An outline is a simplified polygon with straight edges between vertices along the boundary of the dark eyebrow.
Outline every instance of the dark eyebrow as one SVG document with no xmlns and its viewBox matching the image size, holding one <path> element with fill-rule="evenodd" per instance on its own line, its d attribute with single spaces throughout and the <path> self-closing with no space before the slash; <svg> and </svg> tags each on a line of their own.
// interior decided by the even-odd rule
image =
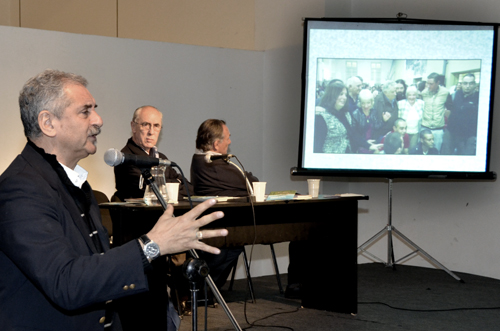
<svg viewBox="0 0 500 331">
<path fill-rule="evenodd" d="M 97 108 L 97 104 L 88 103 L 88 104 L 83 105 L 82 108 L 84 109 L 95 108 L 93 109 Z"/>
</svg>

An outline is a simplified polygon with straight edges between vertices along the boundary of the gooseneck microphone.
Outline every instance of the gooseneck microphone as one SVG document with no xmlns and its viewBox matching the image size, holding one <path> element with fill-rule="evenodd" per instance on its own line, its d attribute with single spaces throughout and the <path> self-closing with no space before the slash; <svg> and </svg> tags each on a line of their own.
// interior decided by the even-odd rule
<svg viewBox="0 0 500 331">
<path fill-rule="evenodd" d="M 206 163 L 210 163 L 214 160 L 221 159 L 226 162 L 229 162 L 229 159 L 235 157 L 235 155 L 231 154 L 207 154 L 206 153 L 205 158 Z"/>
<path fill-rule="evenodd" d="M 148 168 L 154 166 L 163 165 L 168 166 L 172 165 L 176 165 L 174 162 L 164 159 L 155 158 L 147 156 L 136 155 L 130 154 L 126 154 L 114 148 L 110 148 L 105 152 L 104 156 L 104 160 L 107 165 L 114 167 L 123 164 L 130 164 L 135 165 L 140 168 Z"/>
</svg>

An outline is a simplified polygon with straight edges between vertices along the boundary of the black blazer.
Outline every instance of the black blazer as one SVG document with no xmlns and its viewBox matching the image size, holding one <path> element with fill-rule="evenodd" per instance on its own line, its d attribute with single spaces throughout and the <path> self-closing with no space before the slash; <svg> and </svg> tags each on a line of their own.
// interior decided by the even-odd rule
<svg viewBox="0 0 500 331">
<path fill-rule="evenodd" d="M 106 231 L 101 224 L 99 208 L 93 196 L 90 212 L 105 253 L 98 254 L 75 202 L 51 166 L 29 143 L 0 178 L 0 330 L 103 330 L 100 320 L 105 315 L 104 302 L 128 295 L 147 291 L 148 287 L 138 242 L 132 241 L 110 251 Z M 121 329 L 118 320 L 114 329 Z"/>
<path fill-rule="evenodd" d="M 208 196 L 233 196 L 235 197 L 248 195 L 245 178 L 241 172 L 234 166 L 225 162 L 220 159 L 207 163 L 204 155 L 194 154 L 192 160 L 190 172 L 191 180 L 193 184 L 195 195 Z M 250 183 L 257 182 L 258 178 L 253 176 L 251 172 L 245 172 Z"/>
<path fill-rule="evenodd" d="M 115 181 L 117 190 L 114 195 L 122 201 L 131 198 L 141 198 L 144 196 L 145 188 L 139 190 L 139 179 L 141 175 L 141 171 L 137 166 L 128 164 L 123 164 L 114 167 Z M 182 197 L 187 196 L 186 188 L 184 187 L 184 183 L 180 174 L 170 166 L 167 166 L 165 172 L 165 178 L 166 182 L 180 182 L 179 191 L 179 195 Z M 120 151 L 126 154 L 130 154 L 144 156 L 149 156 L 146 152 L 139 147 L 130 137 L 125 147 Z M 186 180 L 186 181 L 190 195 L 194 193 L 193 188 L 190 182 Z M 159 153 L 161 159 L 168 159 L 164 154 Z"/>
</svg>

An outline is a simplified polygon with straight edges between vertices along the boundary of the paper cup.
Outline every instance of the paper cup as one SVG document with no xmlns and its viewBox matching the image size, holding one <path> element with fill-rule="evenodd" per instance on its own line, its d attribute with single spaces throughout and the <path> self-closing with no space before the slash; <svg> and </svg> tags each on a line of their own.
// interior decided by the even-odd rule
<svg viewBox="0 0 500 331">
<path fill-rule="evenodd" d="M 253 187 L 255 199 L 258 202 L 260 202 L 264 201 L 265 197 L 266 183 L 268 182 L 253 182 Z"/>
<path fill-rule="evenodd" d="M 308 188 L 309 194 L 310 195 L 314 198 L 317 198 L 319 194 L 320 179 L 309 179 L 307 180 L 308 184 Z"/>
<path fill-rule="evenodd" d="M 177 203 L 178 201 L 179 183 L 166 183 L 166 187 L 169 199 L 168 203 Z"/>
</svg>

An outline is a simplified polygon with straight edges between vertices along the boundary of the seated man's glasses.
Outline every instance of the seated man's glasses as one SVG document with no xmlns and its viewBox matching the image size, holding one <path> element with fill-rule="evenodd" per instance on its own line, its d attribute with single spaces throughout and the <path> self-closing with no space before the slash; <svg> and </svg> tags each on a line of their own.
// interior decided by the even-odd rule
<svg viewBox="0 0 500 331">
<path fill-rule="evenodd" d="M 152 129 L 154 130 L 152 131 L 160 131 L 162 127 L 162 125 L 160 124 L 153 124 L 146 122 L 141 122 L 143 123 L 134 122 L 137 124 L 142 128 L 140 129 L 144 131 L 148 131 Z"/>
</svg>

